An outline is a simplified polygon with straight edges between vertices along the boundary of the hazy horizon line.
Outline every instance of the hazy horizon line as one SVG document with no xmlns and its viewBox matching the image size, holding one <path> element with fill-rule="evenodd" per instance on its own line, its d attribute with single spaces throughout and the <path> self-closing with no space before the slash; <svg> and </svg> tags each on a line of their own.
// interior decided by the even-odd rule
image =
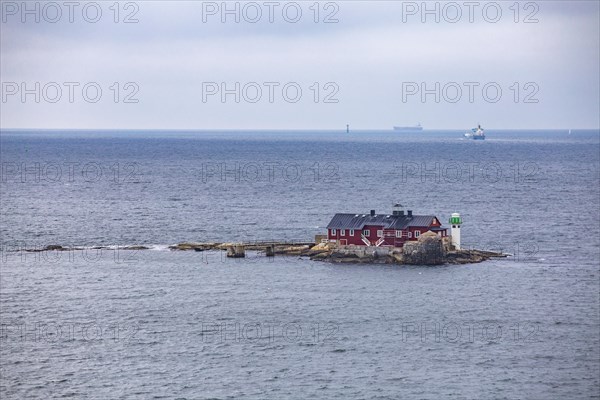
<svg viewBox="0 0 600 400">
<path fill-rule="evenodd" d="M 113 131 L 117 130 L 124 131 L 178 131 L 197 132 L 210 131 L 233 132 L 231 131 L 240 132 L 272 131 L 287 132 L 341 132 L 346 133 L 346 128 L 335 129 L 331 128 L 306 128 L 308 129 L 294 128 L 167 128 L 163 127 L 159 128 L 61 128 L 4 128 L 0 127 L 0 132 L 3 131 Z M 588 131 L 600 130 L 600 127 L 579 127 L 575 128 L 559 127 L 540 127 L 538 128 L 483 128 L 489 131 L 533 131 L 546 130 L 553 131 L 584 130 Z M 404 133 L 432 131 L 440 131 L 455 130 L 460 131 L 472 128 L 459 127 L 461 128 L 450 127 L 446 128 L 430 128 L 432 129 L 423 128 L 422 131 L 398 131 Z M 393 127 L 389 128 L 364 128 L 350 129 L 349 133 L 356 132 L 367 132 L 382 131 L 380 132 L 394 131 Z"/>
</svg>

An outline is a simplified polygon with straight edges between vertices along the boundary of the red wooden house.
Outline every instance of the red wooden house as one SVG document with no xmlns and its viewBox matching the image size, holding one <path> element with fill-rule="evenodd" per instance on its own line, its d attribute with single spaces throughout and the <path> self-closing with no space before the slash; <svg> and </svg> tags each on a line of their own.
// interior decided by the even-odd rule
<svg viewBox="0 0 600 400">
<path fill-rule="evenodd" d="M 406 241 L 417 240 L 421 234 L 430 231 L 434 232 L 443 237 L 447 236 L 447 229 L 442 227 L 439 219 L 432 215 L 413 215 L 411 209 L 406 212 L 395 208 L 392 214 L 376 214 L 374 209 L 368 214 L 336 214 L 327 226 L 328 232 L 328 240 L 342 245 L 377 246 L 387 246 L 402 247 Z"/>
</svg>

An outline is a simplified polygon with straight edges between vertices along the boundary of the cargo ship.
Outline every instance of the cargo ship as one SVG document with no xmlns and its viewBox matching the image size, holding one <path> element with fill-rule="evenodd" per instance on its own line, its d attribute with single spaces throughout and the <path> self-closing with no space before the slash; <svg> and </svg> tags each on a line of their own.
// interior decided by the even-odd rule
<svg viewBox="0 0 600 400">
<path fill-rule="evenodd" d="M 413 126 L 395 126 L 392 128 L 396 131 L 422 131 L 423 129 L 423 128 L 419 122 L 417 125 Z"/>
</svg>

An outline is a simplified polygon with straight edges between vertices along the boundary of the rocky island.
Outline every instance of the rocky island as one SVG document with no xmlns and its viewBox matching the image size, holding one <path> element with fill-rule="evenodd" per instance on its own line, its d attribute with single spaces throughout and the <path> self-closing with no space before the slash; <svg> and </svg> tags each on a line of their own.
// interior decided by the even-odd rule
<svg viewBox="0 0 600 400">
<path fill-rule="evenodd" d="M 494 258 L 503 258 L 509 255 L 490 251 L 457 249 L 453 246 L 449 237 L 443 238 L 432 232 L 426 232 L 420 236 L 418 240 L 405 243 L 403 248 L 366 246 L 340 246 L 332 242 L 323 243 L 307 242 L 303 243 L 275 242 L 235 243 L 181 243 L 169 247 L 174 251 L 200 251 L 219 250 L 228 252 L 228 257 L 244 257 L 246 250 L 256 250 L 263 253 L 267 256 L 293 256 L 306 257 L 316 261 L 323 261 L 337 263 L 372 263 L 407 265 L 433 265 L 478 263 Z"/>
<path fill-rule="evenodd" d="M 414 215 L 410 209 L 405 213 L 401 205 L 395 204 L 392 214 L 376 214 L 374 210 L 364 214 L 336 214 L 328 225 L 326 235 L 316 235 L 314 241 L 212 242 L 184 242 L 167 247 L 173 251 L 226 251 L 229 258 L 245 258 L 247 250 L 262 253 L 267 257 L 282 256 L 293 256 L 306 257 L 316 261 L 324 261 L 336 263 L 372 263 L 407 265 L 432 265 L 477 263 L 494 258 L 508 257 L 507 254 L 481 250 L 461 249 L 460 242 L 462 219 L 458 213 L 453 213 L 449 220 L 450 226 L 450 236 L 447 228 L 442 227 L 440 220 L 435 215 Z M 141 245 L 119 246 L 70 247 L 50 245 L 42 248 L 32 249 L 19 249 L 26 252 L 103 250 L 147 250 L 151 248 Z"/>
<path fill-rule="evenodd" d="M 338 263 L 388 264 L 409 265 L 432 265 L 477 263 L 494 258 L 508 257 L 508 254 L 488 251 L 457 249 L 453 246 L 449 237 L 442 237 L 432 232 L 426 232 L 420 236 L 418 240 L 405 243 L 402 248 L 394 247 L 357 246 L 350 245 L 343 246 L 330 242 L 315 243 L 318 241 L 296 242 L 240 242 L 236 243 L 226 242 L 185 242 L 169 246 L 170 251 L 227 251 L 227 257 L 238 258 L 244 258 L 246 251 L 255 251 L 267 257 L 282 256 L 304 257 L 311 260 Z M 152 248 L 144 245 L 118 246 L 95 246 L 91 247 L 75 246 L 48 245 L 40 248 L 16 248 L 8 251 L 39 252 L 102 250 L 144 251 Z"/>
</svg>

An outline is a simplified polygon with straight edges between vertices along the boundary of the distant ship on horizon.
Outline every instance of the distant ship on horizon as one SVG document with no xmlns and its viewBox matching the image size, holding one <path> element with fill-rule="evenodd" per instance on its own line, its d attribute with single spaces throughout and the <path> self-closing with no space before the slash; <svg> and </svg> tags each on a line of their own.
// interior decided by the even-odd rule
<svg viewBox="0 0 600 400">
<path fill-rule="evenodd" d="M 485 140 L 485 134 L 483 128 L 480 127 L 482 126 L 478 124 L 478 127 L 476 128 L 471 129 L 471 131 L 464 134 L 465 138 L 469 139 L 480 140 Z"/>
<path fill-rule="evenodd" d="M 393 129 L 397 131 L 422 131 L 423 129 L 423 128 L 419 122 L 417 125 L 413 126 L 394 126 Z"/>
</svg>

